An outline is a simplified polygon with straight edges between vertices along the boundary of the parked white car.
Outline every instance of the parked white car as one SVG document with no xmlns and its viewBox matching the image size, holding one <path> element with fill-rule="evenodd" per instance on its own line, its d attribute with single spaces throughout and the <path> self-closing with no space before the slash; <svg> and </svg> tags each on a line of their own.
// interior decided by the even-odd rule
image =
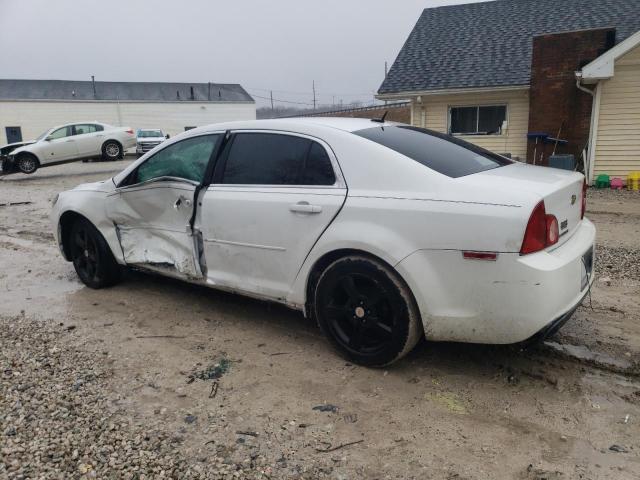
<svg viewBox="0 0 640 480">
<path fill-rule="evenodd" d="M 154 148 L 160 144 L 165 141 L 166 138 L 161 129 L 138 129 L 136 133 L 136 139 L 137 143 L 136 148 L 136 153 L 140 156 L 150 151 Z"/>
<path fill-rule="evenodd" d="M 315 318 L 330 340 L 348 358 L 363 365 L 387 365 L 409 352 L 422 335 L 431 340 L 504 344 L 550 336 L 568 319 L 586 295 L 593 280 L 595 227 L 585 216 L 585 183 L 582 174 L 518 163 L 449 136 L 400 124 L 359 119 L 308 118 L 238 122 L 198 128 L 178 135 L 109 180 L 83 185 L 58 195 L 51 213 L 55 234 L 65 259 L 72 261 L 81 280 L 92 289 L 116 284 L 125 265 L 289 305 Z"/>
<path fill-rule="evenodd" d="M 14 150 L 8 155 L 9 166 L 23 173 L 30 174 L 35 172 L 38 168 L 82 159 L 97 158 L 101 157 L 107 160 L 116 160 L 123 157 L 124 153 L 127 149 L 135 147 L 136 139 L 133 129 L 129 127 L 115 127 L 107 124 L 96 122 L 83 122 L 53 127 L 42 134 L 32 143 Z"/>
</svg>

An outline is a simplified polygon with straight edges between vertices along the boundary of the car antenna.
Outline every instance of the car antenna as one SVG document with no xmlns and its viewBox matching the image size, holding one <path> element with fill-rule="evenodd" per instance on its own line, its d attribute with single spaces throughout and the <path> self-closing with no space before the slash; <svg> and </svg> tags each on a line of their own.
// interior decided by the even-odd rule
<svg viewBox="0 0 640 480">
<path fill-rule="evenodd" d="M 385 121 L 385 119 L 388 113 L 388 110 L 386 110 L 382 116 L 381 118 L 372 118 L 371 121 L 373 122 L 380 123 L 384 123 Z"/>
</svg>

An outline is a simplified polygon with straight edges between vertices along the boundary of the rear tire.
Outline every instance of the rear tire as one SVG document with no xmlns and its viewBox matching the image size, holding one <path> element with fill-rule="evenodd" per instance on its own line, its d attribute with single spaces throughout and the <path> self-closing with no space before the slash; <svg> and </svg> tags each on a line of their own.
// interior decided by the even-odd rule
<svg viewBox="0 0 640 480">
<path fill-rule="evenodd" d="M 25 174 L 31 174 L 35 172 L 39 167 L 39 162 L 37 158 L 33 155 L 29 154 L 23 154 L 18 157 L 16 161 L 16 165 L 19 171 Z"/>
<path fill-rule="evenodd" d="M 355 255 L 339 259 L 330 264 L 321 274 L 316 285 L 311 307 L 321 329 L 336 349 L 347 359 L 361 365 L 373 367 L 380 367 L 388 365 L 400 359 L 412 350 L 421 338 L 422 327 L 418 310 L 412 294 L 405 283 L 393 269 L 379 261 L 363 256 Z"/>
<path fill-rule="evenodd" d="M 89 287 L 96 289 L 108 287 L 117 283 L 121 277 L 121 270 L 108 245 L 99 231 L 87 220 L 79 217 L 72 226 L 69 238 L 71 257 L 76 272 L 83 283 Z"/>
<path fill-rule="evenodd" d="M 103 158 L 110 161 L 115 161 L 122 157 L 122 149 L 121 145 L 117 142 L 113 140 L 109 140 L 103 144 L 102 150 Z"/>
</svg>

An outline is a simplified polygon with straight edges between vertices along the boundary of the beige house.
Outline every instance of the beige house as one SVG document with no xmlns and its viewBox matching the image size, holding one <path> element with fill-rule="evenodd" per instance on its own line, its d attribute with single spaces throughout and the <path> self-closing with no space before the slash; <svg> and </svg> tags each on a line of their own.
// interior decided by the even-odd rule
<svg viewBox="0 0 640 480">
<path fill-rule="evenodd" d="M 589 177 L 594 180 L 600 173 L 623 178 L 631 171 L 640 171 L 640 33 L 639 31 L 586 66 L 575 74 L 582 83 L 595 85 L 589 144 Z"/>
<path fill-rule="evenodd" d="M 377 97 L 382 100 L 408 100 L 411 105 L 411 124 L 451 135 L 524 162 L 547 164 L 552 151 L 573 154 L 578 168 L 585 171 L 591 182 L 599 172 L 624 177 L 631 171 L 640 171 L 640 48 L 636 48 L 640 39 L 640 0 L 601 0 L 587 4 L 582 0 L 499 0 L 425 9 L 380 88 Z M 549 141 L 541 147 L 528 137 L 534 132 L 546 132 Z M 550 140 L 555 137 L 566 140 L 559 145 Z M 576 73 L 581 71 L 581 81 L 576 83 Z"/>
</svg>

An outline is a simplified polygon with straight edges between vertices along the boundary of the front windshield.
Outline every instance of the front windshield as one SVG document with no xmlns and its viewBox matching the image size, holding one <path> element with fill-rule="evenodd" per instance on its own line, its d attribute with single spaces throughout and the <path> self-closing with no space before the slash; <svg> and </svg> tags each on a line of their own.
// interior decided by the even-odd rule
<svg viewBox="0 0 640 480">
<path fill-rule="evenodd" d="M 36 142 L 43 140 L 47 135 L 50 131 L 50 129 L 44 132 L 35 139 Z"/>
<path fill-rule="evenodd" d="M 139 130 L 137 136 L 142 138 L 155 137 L 159 137 L 163 136 L 163 134 L 161 130 Z"/>
</svg>

